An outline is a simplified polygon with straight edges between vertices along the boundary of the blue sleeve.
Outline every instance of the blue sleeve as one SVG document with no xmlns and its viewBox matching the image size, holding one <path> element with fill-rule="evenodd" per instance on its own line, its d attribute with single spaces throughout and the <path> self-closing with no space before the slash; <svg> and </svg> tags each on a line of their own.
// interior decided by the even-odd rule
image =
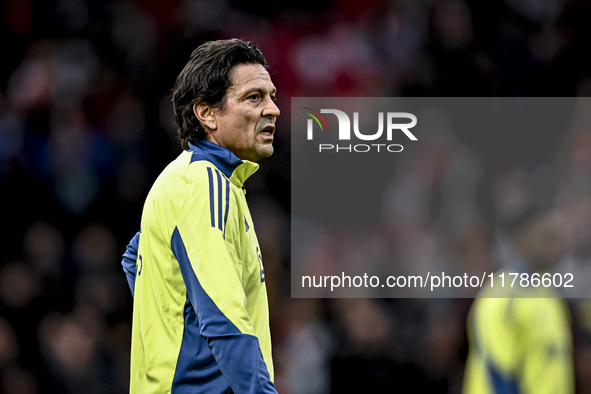
<svg viewBox="0 0 591 394">
<path fill-rule="evenodd" d="M 122 261 L 121 263 L 124 271 L 133 296 L 134 292 L 135 282 L 137 270 L 137 266 L 136 262 L 138 257 L 138 249 L 140 233 L 139 231 L 132 239 L 127 247 L 125 252 L 122 257 Z"/>
</svg>

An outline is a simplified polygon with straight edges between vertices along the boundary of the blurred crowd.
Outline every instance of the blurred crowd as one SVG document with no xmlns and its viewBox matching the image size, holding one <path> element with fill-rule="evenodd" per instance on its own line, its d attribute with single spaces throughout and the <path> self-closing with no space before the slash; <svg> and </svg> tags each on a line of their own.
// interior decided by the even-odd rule
<svg viewBox="0 0 591 394">
<path fill-rule="evenodd" d="M 310 96 L 587 96 L 591 91 L 591 58 L 585 55 L 591 45 L 591 2 L 584 0 L 472 0 L 282 1 L 263 5 L 233 0 L 0 0 L 2 55 L 0 66 L 0 200 L 3 226 L 0 262 L 0 393 L 125 393 L 128 389 L 132 297 L 120 265 L 121 254 L 139 227 L 143 201 L 156 175 L 180 153 L 173 117 L 170 89 L 193 49 L 205 40 L 236 37 L 254 41 L 266 55 L 281 111 L 275 141 L 276 152 L 246 184 L 267 273 L 277 386 L 281 394 L 310 394 L 355 392 L 459 393 L 467 349 L 465 326 L 471 299 L 290 299 L 290 98 Z M 394 250 L 403 265 L 420 269 L 442 263 L 478 272 L 495 268 L 495 226 L 486 206 L 491 193 L 518 193 L 518 186 L 530 167 L 541 168 L 539 176 L 559 178 L 560 205 L 567 220 L 568 262 L 578 272 L 591 278 L 591 139 L 589 102 L 576 106 L 570 126 L 546 138 L 530 131 L 509 148 L 490 135 L 442 133 L 440 140 L 400 159 L 381 205 L 382 220 L 359 236 L 363 242 L 352 244 L 348 232 L 328 228 L 314 256 L 319 265 L 331 261 L 337 253 L 354 257 L 363 249 L 379 257 L 382 250 Z M 591 392 L 591 307 L 583 300 L 571 301 L 578 393 Z"/>
</svg>

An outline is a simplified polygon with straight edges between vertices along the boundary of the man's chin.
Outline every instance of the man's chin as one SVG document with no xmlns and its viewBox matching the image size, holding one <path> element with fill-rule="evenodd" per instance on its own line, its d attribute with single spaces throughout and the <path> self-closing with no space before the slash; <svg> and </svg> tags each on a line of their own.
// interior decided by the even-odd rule
<svg viewBox="0 0 591 394">
<path fill-rule="evenodd" d="M 248 155 L 249 156 L 245 155 L 240 159 L 247 160 L 248 160 L 252 162 L 257 162 L 261 159 L 269 157 L 273 154 L 274 150 L 275 149 L 271 146 L 266 146 L 266 147 L 258 149 L 254 152 Z"/>
<path fill-rule="evenodd" d="M 270 157 L 274 152 L 274 149 L 272 145 L 270 144 L 263 146 L 262 148 L 257 151 L 258 155 L 262 158 Z"/>
</svg>

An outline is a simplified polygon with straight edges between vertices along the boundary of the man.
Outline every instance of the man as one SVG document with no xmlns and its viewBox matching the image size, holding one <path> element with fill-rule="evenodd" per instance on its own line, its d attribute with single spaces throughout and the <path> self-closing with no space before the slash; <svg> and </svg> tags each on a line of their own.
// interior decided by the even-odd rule
<svg viewBox="0 0 591 394">
<path fill-rule="evenodd" d="M 245 197 L 243 182 L 258 169 L 257 160 L 272 155 L 275 121 L 280 112 L 274 102 L 276 90 L 266 69 L 266 61 L 259 49 L 251 43 L 233 39 L 208 42 L 198 47 L 178 77 L 174 88 L 173 99 L 180 140 L 185 151 L 165 169 L 155 182 L 147 197 L 141 219 L 141 230 L 131 242 L 123 258 L 123 265 L 134 296 L 131 361 L 131 393 L 145 394 L 154 393 L 276 393 L 273 378 L 267 296 L 261 252 Z"/>
<path fill-rule="evenodd" d="M 555 289 L 531 280 L 533 274 L 538 272 L 539 278 L 558 263 L 565 253 L 564 240 L 564 225 L 555 210 L 548 207 L 537 207 L 533 204 L 510 220 L 504 226 L 510 236 L 506 258 L 505 270 L 495 274 L 493 286 L 483 290 L 473 304 L 469 318 L 468 331 L 470 347 L 464 380 L 463 392 L 467 394 L 571 394 L 575 393 L 571 329 L 568 309 L 565 301 Z M 522 280 L 522 273 L 527 274 L 530 282 L 539 285 L 533 286 Z M 513 283 L 514 276 L 509 273 L 520 273 Z M 504 284 L 500 276 L 504 271 Z"/>
</svg>

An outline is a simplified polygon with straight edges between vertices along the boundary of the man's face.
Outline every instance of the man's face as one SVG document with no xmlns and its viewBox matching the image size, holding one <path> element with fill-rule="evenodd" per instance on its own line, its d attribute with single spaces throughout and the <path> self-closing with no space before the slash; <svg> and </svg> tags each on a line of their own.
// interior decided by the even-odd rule
<svg viewBox="0 0 591 394">
<path fill-rule="evenodd" d="M 565 234 L 565 225 L 562 216 L 555 212 L 547 212 L 531 222 L 522 233 L 522 251 L 524 252 L 529 263 L 535 266 L 535 268 L 543 270 L 552 268 L 559 263 L 566 253 Z"/>
<path fill-rule="evenodd" d="M 207 139 L 230 150 L 241 159 L 255 162 L 262 158 L 271 156 L 274 150 L 272 144 L 274 139 L 275 121 L 280 112 L 274 102 L 276 90 L 266 69 L 261 64 L 241 64 L 233 67 L 230 71 L 231 86 L 226 93 L 225 104 L 221 110 L 213 113 L 216 127 L 208 132 Z"/>
</svg>

